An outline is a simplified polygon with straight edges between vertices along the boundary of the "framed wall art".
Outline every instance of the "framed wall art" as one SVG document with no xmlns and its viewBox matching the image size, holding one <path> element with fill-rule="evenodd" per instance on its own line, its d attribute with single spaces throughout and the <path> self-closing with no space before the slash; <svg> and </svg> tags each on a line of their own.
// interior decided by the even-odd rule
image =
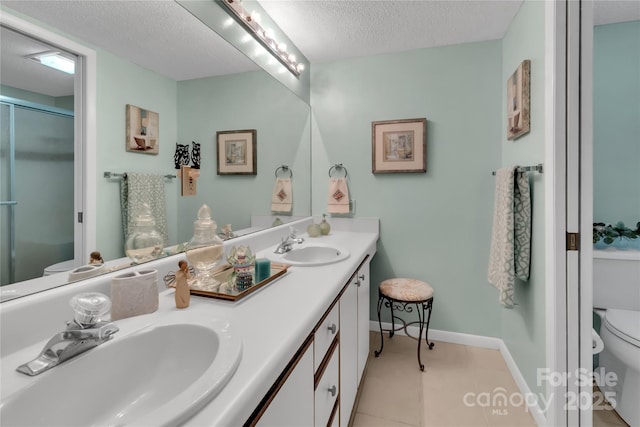
<svg viewBox="0 0 640 427">
<path fill-rule="evenodd" d="M 510 77 L 507 82 L 507 140 L 514 140 L 530 131 L 530 60 L 524 60 Z"/>
<path fill-rule="evenodd" d="M 245 130 L 221 131 L 217 132 L 217 175 L 257 175 L 257 143 L 256 139 L 257 133 L 255 129 L 253 130 Z"/>
<path fill-rule="evenodd" d="M 426 118 L 411 119 L 372 122 L 372 173 L 426 173 Z"/>
<path fill-rule="evenodd" d="M 126 107 L 126 151 L 157 155 L 159 152 L 159 114 L 139 107 L 127 104 Z"/>
</svg>

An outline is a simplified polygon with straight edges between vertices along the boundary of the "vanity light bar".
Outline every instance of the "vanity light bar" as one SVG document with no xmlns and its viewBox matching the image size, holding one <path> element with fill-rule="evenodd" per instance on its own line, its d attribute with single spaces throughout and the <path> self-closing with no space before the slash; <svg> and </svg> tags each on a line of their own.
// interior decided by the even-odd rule
<svg viewBox="0 0 640 427">
<path fill-rule="evenodd" d="M 273 31 L 268 29 L 264 29 L 259 22 L 260 18 L 258 13 L 249 14 L 241 5 L 241 0 L 221 0 L 220 2 L 229 10 L 239 23 L 241 23 L 252 35 L 261 44 L 293 74 L 298 77 L 305 68 L 304 64 L 298 62 L 294 54 L 287 53 L 286 48 L 288 47 L 283 43 L 278 43 L 274 36 Z"/>
</svg>

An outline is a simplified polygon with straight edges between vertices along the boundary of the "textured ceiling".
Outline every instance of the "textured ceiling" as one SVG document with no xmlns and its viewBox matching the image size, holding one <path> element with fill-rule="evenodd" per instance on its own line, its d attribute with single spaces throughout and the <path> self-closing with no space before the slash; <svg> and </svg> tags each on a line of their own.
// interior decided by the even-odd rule
<svg viewBox="0 0 640 427">
<path fill-rule="evenodd" d="M 502 38 L 523 0 L 258 0 L 267 12 L 312 63 L 325 62 L 352 57 L 373 55 L 428 47 Z M 155 72 L 177 81 L 259 69 L 256 65 L 172 0 L 97 0 L 93 1 L 73 0 L 39 1 L 29 0 L 1 0 L 2 5 L 28 16 Z M 640 0 L 596 0 L 595 11 L 597 24 L 640 19 Z M 0 40 L 3 58 L 2 77 L 4 84 L 11 72 L 5 65 L 5 53 L 10 51 L 8 41 Z M 14 80 L 30 75 L 19 71 L 9 78 Z"/>
<path fill-rule="evenodd" d="M 29 16 L 98 47 L 109 51 L 134 63 L 177 81 L 241 72 L 259 69 L 256 65 L 174 1 L 162 0 L 129 1 L 115 0 L 85 1 L 78 0 L 64 1 L 16 1 L 2 0 L 2 5 Z"/>
<path fill-rule="evenodd" d="M 496 39 L 502 38 L 523 0 L 408 1 L 404 0 L 385 1 L 365 0 L 261 0 L 260 3 L 274 20 L 312 63 L 323 62 L 352 57 L 365 56 L 437 46 Z"/>
</svg>

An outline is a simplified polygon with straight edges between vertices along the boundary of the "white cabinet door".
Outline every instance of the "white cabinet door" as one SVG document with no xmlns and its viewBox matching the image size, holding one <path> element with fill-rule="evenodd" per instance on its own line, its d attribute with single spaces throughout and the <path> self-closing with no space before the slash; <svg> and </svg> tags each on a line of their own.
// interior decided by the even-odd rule
<svg viewBox="0 0 640 427">
<path fill-rule="evenodd" d="M 272 401 L 270 403 L 266 410 L 258 421 L 256 425 L 264 427 L 272 426 L 276 427 L 287 426 L 305 427 L 314 425 L 314 381 L 313 358 L 313 345 L 310 345 Z"/>
<path fill-rule="evenodd" d="M 357 383 L 359 386 L 364 369 L 368 358 L 369 350 L 369 341 L 370 335 L 369 331 L 370 315 L 370 281 L 369 277 L 370 271 L 370 257 L 358 271 L 357 276 L 354 280 L 359 283 L 358 290 L 357 312 L 358 320 L 358 335 L 357 339 L 358 343 L 357 368 Z"/>
<path fill-rule="evenodd" d="M 357 392 L 358 382 L 358 312 L 358 288 L 353 279 L 348 285 L 340 300 L 340 388 L 341 392 L 340 397 L 340 426 L 347 427 Z"/>
</svg>

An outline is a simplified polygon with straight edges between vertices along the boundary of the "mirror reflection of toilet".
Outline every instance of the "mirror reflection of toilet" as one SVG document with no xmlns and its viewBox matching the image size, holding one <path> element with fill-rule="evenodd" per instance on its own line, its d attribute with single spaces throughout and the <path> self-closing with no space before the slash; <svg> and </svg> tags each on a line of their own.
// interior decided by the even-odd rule
<svg viewBox="0 0 640 427">
<path fill-rule="evenodd" d="M 593 297 L 594 311 L 603 319 L 599 334 L 605 347 L 599 354 L 598 378 L 605 378 L 608 373 L 614 372 L 618 378 L 614 381 L 605 381 L 598 385 L 607 396 L 614 396 L 615 402 L 614 408 L 623 419 L 631 426 L 640 426 L 640 353 L 640 251 L 627 251 L 610 248 L 606 250 L 594 250 L 593 269 Z"/>
<path fill-rule="evenodd" d="M 73 259 L 54 264 L 45 268 L 42 276 L 47 276 L 55 274 L 69 271 L 75 268 L 75 262 Z"/>
</svg>

